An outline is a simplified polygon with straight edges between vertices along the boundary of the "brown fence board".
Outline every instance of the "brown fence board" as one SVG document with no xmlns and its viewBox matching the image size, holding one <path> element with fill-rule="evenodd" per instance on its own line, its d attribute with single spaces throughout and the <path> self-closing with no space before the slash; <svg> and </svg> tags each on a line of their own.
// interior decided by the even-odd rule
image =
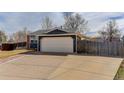
<svg viewBox="0 0 124 93">
<path fill-rule="evenodd" d="M 116 41 L 112 42 L 106 41 L 102 42 L 94 41 L 84 40 L 80 40 L 82 41 L 78 41 L 78 52 L 83 53 L 92 54 L 92 55 L 107 56 L 113 56 L 124 57 L 124 43 L 122 42 L 114 42 Z"/>
</svg>

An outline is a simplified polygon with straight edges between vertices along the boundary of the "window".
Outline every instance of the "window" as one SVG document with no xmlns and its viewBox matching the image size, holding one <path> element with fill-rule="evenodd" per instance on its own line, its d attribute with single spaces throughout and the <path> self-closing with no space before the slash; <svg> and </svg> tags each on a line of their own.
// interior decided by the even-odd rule
<svg viewBox="0 0 124 93">
<path fill-rule="evenodd" d="M 36 39 L 36 36 L 32 36 L 34 35 L 30 36 L 30 39 Z"/>
<path fill-rule="evenodd" d="M 31 43 L 36 44 L 37 42 L 37 40 L 31 40 Z"/>
</svg>

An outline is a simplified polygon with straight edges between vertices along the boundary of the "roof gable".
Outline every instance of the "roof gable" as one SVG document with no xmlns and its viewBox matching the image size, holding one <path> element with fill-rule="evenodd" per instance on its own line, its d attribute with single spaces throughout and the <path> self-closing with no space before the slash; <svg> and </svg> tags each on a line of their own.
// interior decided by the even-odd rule
<svg viewBox="0 0 124 93">
<path fill-rule="evenodd" d="M 63 29 L 54 28 L 54 29 L 41 30 L 38 30 L 34 32 L 30 33 L 30 35 L 36 35 L 49 34 L 64 34 L 71 33 L 73 32 L 63 30 Z"/>
<path fill-rule="evenodd" d="M 59 29 L 55 29 L 47 32 L 44 33 L 47 34 L 65 34 L 69 32 L 65 31 Z"/>
</svg>

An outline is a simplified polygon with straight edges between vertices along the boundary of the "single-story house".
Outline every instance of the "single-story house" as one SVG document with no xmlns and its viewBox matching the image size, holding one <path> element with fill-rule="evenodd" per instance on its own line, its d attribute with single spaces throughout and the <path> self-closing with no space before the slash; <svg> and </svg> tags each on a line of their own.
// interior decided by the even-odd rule
<svg viewBox="0 0 124 93">
<path fill-rule="evenodd" d="M 44 30 L 39 30 L 31 33 L 27 36 L 28 38 L 27 37 L 28 48 L 33 48 L 37 50 L 37 51 L 46 52 L 57 52 L 72 53 L 76 53 L 77 51 L 77 41 L 81 39 L 81 35 L 79 33 L 69 32 L 71 31 L 66 31 L 62 29 L 54 28 L 56 29 Z"/>
</svg>

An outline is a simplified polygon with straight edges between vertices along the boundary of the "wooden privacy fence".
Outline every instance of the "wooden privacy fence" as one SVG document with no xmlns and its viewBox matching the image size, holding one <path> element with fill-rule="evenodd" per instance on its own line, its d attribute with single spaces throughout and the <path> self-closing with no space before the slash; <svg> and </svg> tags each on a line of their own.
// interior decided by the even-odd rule
<svg viewBox="0 0 124 93">
<path fill-rule="evenodd" d="M 27 44 L 26 42 L 18 42 L 16 43 L 17 47 L 15 48 L 26 48 Z"/>
<path fill-rule="evenodd" d="M 17 49 L 22 48 L 26 48 L 27 43 L 25 42 L 18 42 L 16 43 L 2 43 L 1 50 L 4 51 Z"/>
<path fill-rule="evenodd" d="M 103 42 L 94 41 L 84 40 L 80 40 L 82 41 L 78 41 L 77 45 L 78 43 L 78 51 L 79 53 L 83 53 L 95 55 L 104 56 L 113 56 L 120 57 L 124 57 L 124 43 L 122 42 L 114 42 L 116 41 L 112 42 L 107 41 Z"/>
</svg>

